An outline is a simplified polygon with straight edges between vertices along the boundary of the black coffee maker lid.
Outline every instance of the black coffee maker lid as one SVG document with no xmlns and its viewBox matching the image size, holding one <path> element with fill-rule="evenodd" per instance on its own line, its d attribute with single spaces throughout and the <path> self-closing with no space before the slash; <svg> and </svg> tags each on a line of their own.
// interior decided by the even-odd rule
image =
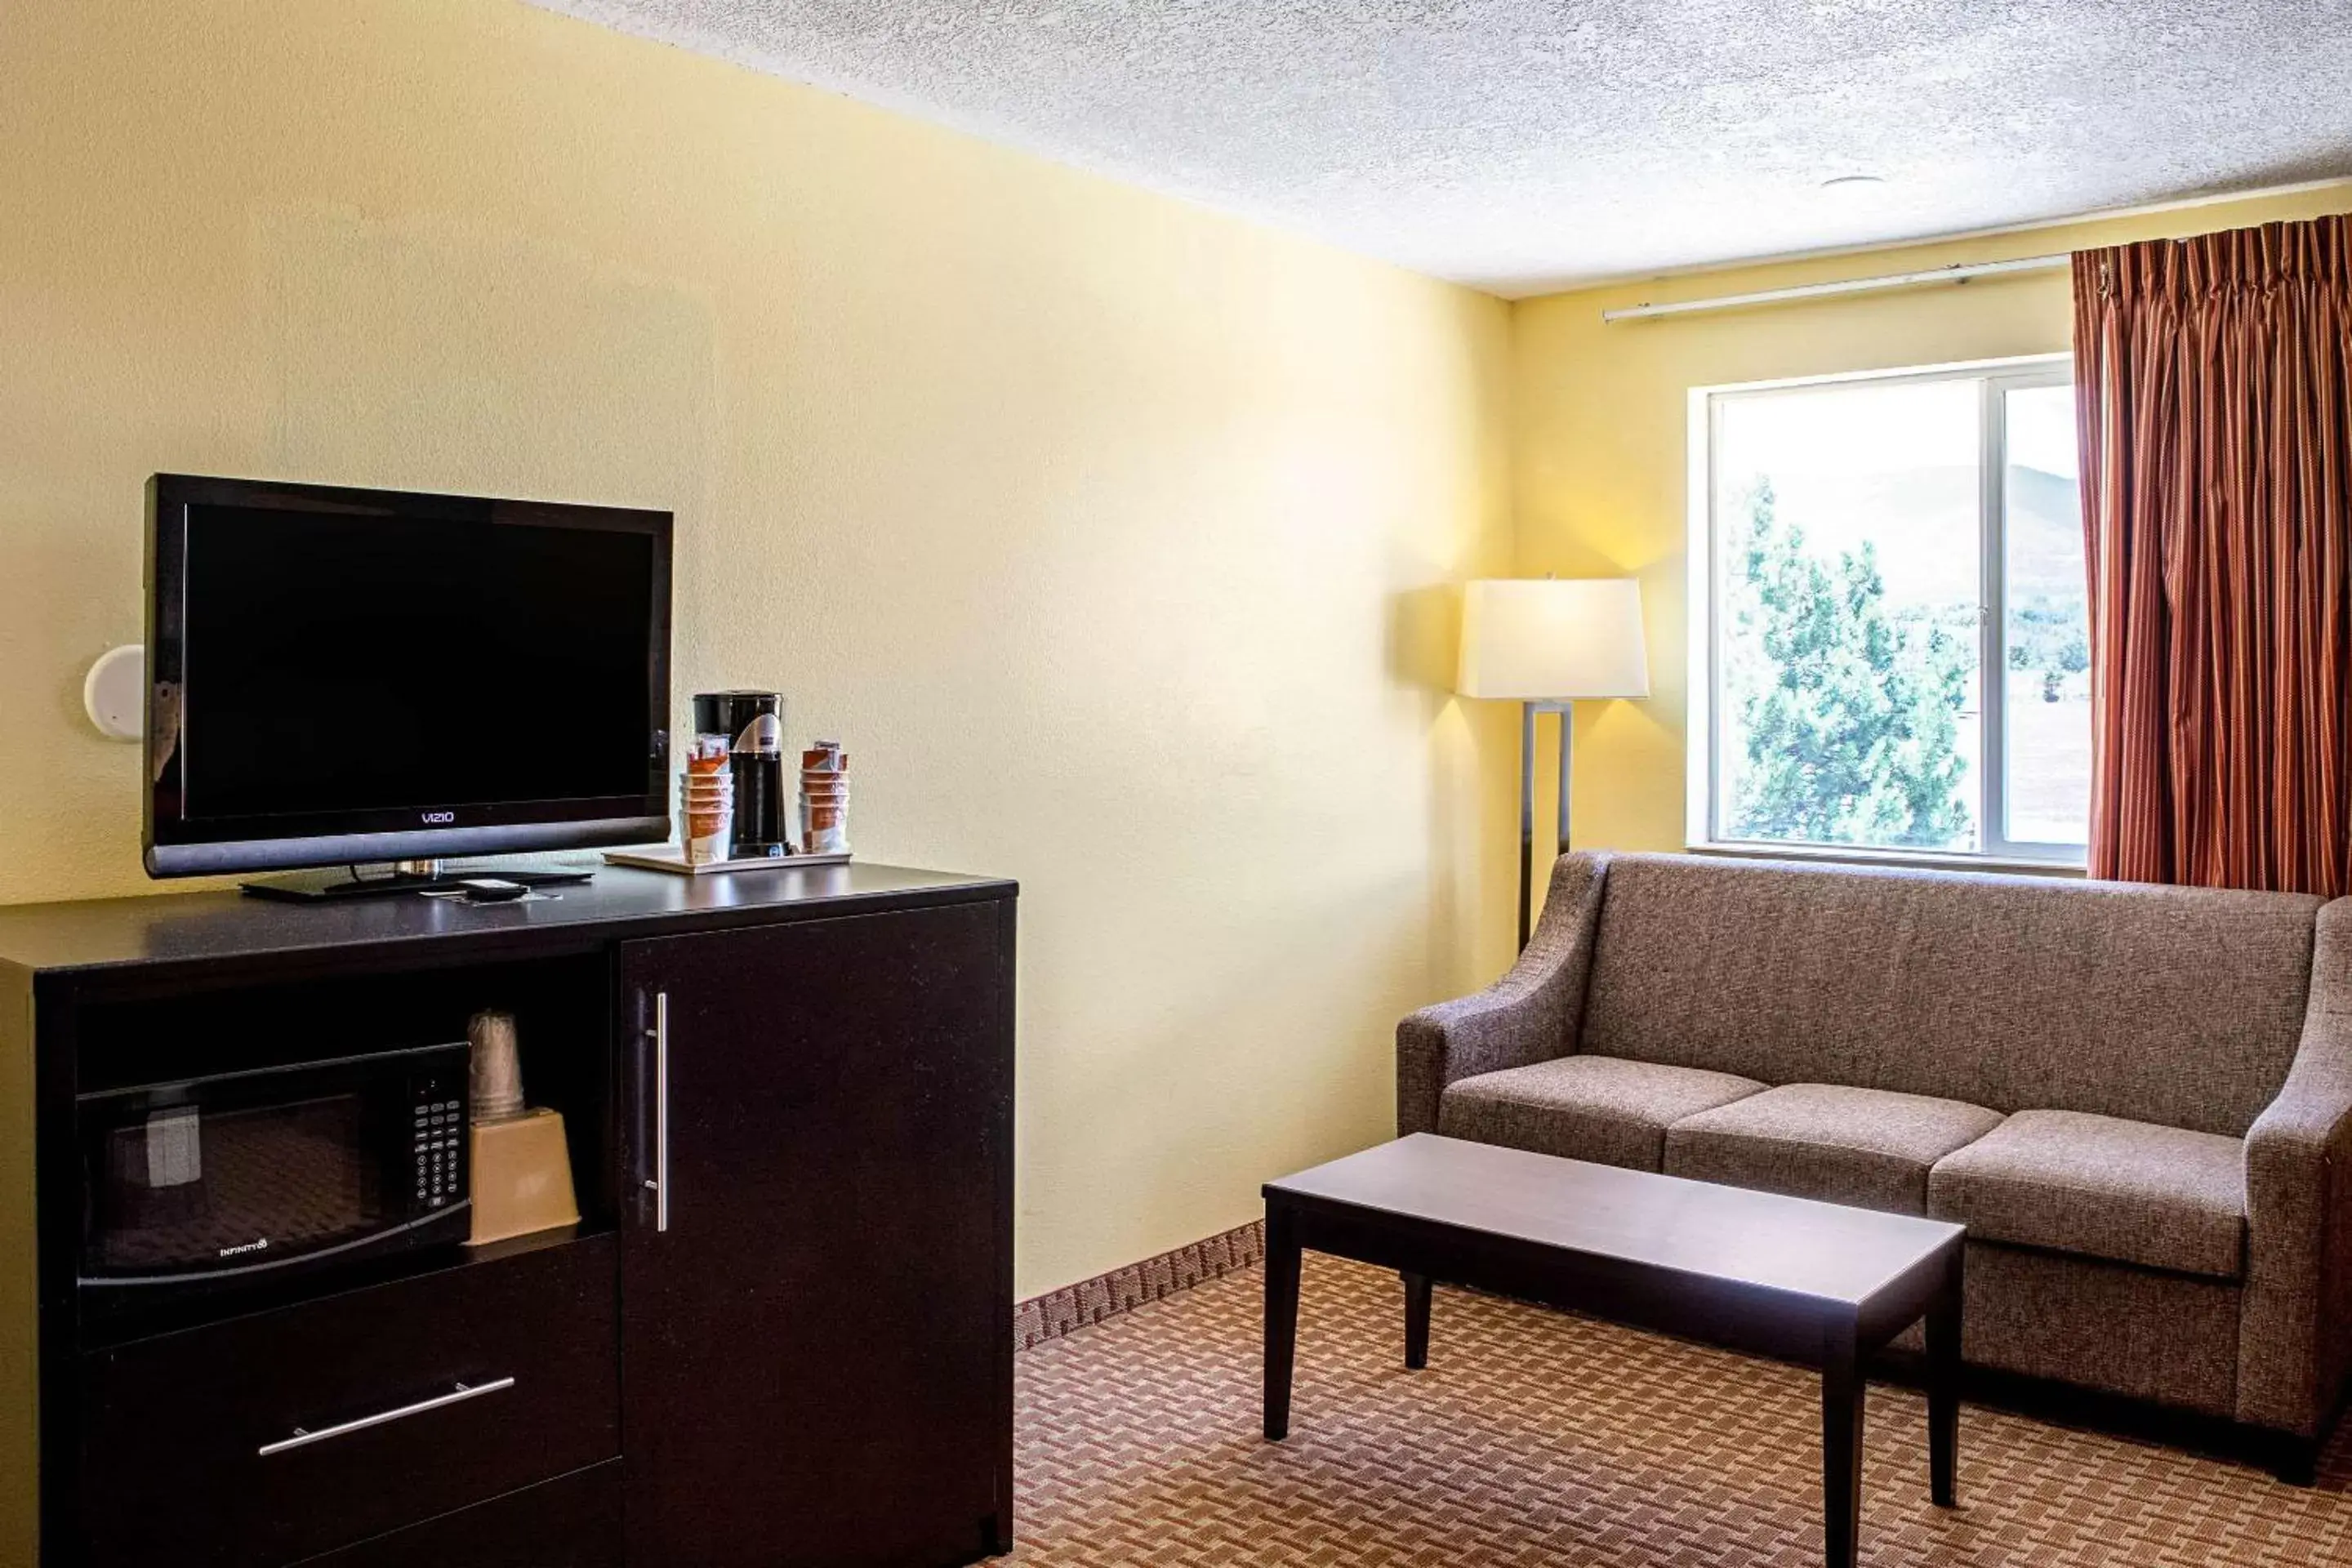
<svg viewBox="0 0 2352 1568">
<path fill-rule="evenodd" d="M 782 701 L 780 693 L 745 689 L 698 693 L 693 699 L 697 728 L 705 731 L 733 731 L 751 718 L 763 714 L 779 714 Z"/>
</svg>

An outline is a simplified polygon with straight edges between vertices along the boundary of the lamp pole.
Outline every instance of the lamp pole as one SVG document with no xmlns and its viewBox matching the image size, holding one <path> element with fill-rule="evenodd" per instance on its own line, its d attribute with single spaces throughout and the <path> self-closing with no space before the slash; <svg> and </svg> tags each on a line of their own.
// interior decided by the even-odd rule
<svg viewBox="0 0 2352 1568">
<path fill-rule="evenodd" d="M 1559 771 L 1553 857 L 1555 860 L 1567 850 L 1570 839 L 1571 772 L 1573 703 L 1569 700 L 1530 700 L 1523 703 L 1520 745 L 1520 841 L 1517 933 L 1518 950 L 1523 952 L 1530 941 L 1532 919 L 1535 770 L 1534 761 L 1537 715 L 1544 711 L 1557 715 L 1559 727 Z"/>
</svg>

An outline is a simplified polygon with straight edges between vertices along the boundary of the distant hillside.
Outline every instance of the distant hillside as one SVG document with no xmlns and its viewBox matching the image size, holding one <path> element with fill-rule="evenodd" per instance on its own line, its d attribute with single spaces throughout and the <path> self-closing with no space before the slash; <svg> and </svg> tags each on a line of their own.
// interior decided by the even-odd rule
<svg viewBox="0 0 2352 1568">
<path fill-rule="evenodd" d="M 1976 535 L 1977 477 L 1974 468 L 1953 466 L 1847 475 L 1792 474 L 1774 477 L 1780 517 L 1803 527 L 1811 550 L 1832 555 L 1856 548 L 1864 538 L 1874 538 L 1890 595 L 1897 600 L 1946 600 L 1956 574 L 1974 574 L 1967 546 Z M 2013 469 L 2008 547 L 2011 602 L 2021 605 L 2044 597 L 2060 606 L 2086 597 L 2083 559 L 2083 533 L 2075 484 L 2065 477 L 2033 468 Z M 1897 532 L 1886 527 L 1889 519 L 1908 519 L 1911 528 Z"/>
<path fill-rule="evenodd" d="M 2031 468 L 2011 470 L 2009 523 L 2010 595 L 2013 601 L 2044 594 L 2055 601 L 2084 599 L 2087 594 L 2084 557 L 2084 531 L 2077 488 L 2074 480 Z"/>
</svg>

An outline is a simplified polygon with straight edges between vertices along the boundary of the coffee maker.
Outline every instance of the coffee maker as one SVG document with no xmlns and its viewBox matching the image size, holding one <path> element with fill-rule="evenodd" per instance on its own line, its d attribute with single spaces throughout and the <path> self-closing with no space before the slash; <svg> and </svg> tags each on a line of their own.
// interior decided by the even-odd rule
<svg viewBox="0 0 2352 1568">
<path fill-rule="evenodd" d="M 733 826 L 731 858 L 778 858 L 791 853 L 785 836 L 782 702 L 779 693 L 746 690 L 698 693 L 693 700 L 695 729 L 698 734 L 724 737 L 728 743 L 733 780 Z"/>
</svg>

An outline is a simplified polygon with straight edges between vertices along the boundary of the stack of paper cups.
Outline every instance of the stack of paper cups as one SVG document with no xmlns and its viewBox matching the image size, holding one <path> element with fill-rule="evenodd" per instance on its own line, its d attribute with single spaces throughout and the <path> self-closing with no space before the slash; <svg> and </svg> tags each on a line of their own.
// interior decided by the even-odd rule
<svg viewBox="0 0 2352 1568">
<path fill-rule="evenodd" d="M 727 859 L 731 852 L 733 805 L 733 779 L 726 742 L 710 737 L 697 737 L 680 782 L 685 857 L 688 864 L 698 865 Z"/>
<path fill-rule="evenodd" d="M 483 1011 L 473 1016 L 467 1027 L 470 1046 L 470 1116 L 474 1121 L 498 1121 L 520 1115 L 525 1108 L 514 1015 L 500 1011 Z"/>
<path fill-rule="evenodd" d="M 848 757 L 837 742 L 817 741 L 803 755 L 801 820 L 803 852 L 811 854 L 845 854 L 850 851 L 846 824 Z"/>
</svg>

